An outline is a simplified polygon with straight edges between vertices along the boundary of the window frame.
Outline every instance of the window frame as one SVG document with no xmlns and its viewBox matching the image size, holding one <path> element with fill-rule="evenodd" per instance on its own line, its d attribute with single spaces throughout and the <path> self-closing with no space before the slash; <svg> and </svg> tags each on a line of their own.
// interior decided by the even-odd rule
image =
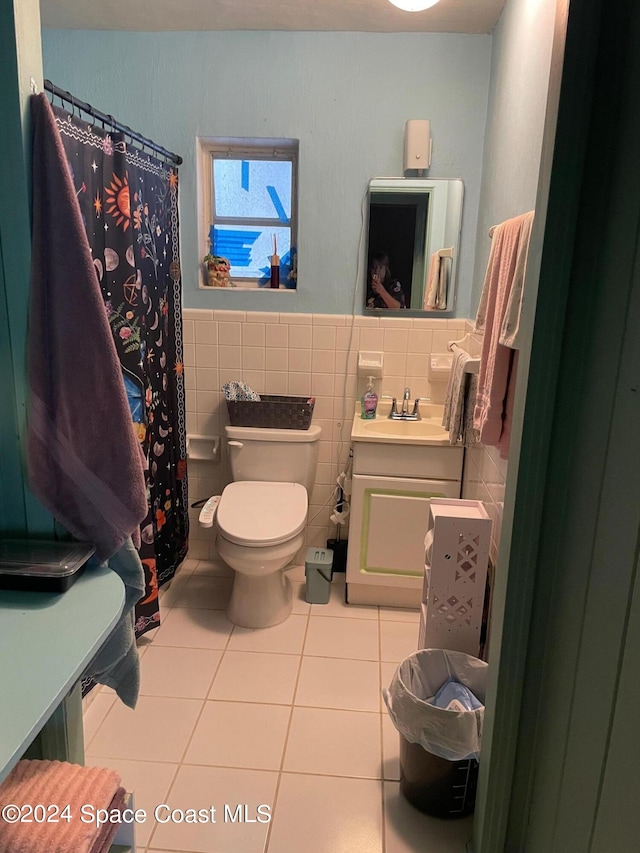
<svg viewBox="0 0 640 853">
<path fill-rule="evenodd" d="M 202 138 L 198 139 L 200 165 L 198 182 L 201 258 L 210 251 L 209 236 L 211 226 L 218 223 L 223 225 L 246 224 L 253 226 L 283 224 L 279 219 L 258 218 L 252 219 L 233 217 L 214 217 L 214 174 L 213 165 L 214 159 L 232 159 L 285 161 L 291 163 L 291 214 L 289 224 L 291 231 L 291 247 L 298 248 L 298 186 L 299 140 L 284 138 L 241 138 Z M 260 278 L 240 277 L 233 279 L 235 286 L 227 290 L 280 293 L 284 292 L 295 293 L 298 287 L 275 290 L 259 285 Z M 208 290 L 212 290 L 205 282 L 203 266 L 200 262 L 199 288 Z"/>
</svg>

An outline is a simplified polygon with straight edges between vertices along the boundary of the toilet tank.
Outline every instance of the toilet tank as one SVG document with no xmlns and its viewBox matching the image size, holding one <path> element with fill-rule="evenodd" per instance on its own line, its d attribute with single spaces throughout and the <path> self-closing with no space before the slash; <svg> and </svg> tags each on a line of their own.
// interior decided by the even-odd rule
<svg viewBox="0 0 640 853">
<path fill-rule="evenodd" d="M 232 476 L 234 481 L 249 480 L 298 483 L 304 486 L 310 495 L 315 482 L 321 427 L 312 424 L 307 430 L 269 429 L 231 426 L 227 425 L 225 429 L 227 437 Z"/>
</svg>

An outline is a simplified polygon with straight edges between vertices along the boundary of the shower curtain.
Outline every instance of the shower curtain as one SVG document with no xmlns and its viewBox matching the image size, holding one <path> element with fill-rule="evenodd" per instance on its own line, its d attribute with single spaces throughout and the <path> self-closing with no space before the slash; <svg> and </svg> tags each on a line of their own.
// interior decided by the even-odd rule
<svg viewBox="0 0 640 853">
<path fill-rule="evenodd" d="M 104 130 L 54 105 L 54 112 L 71 172 L 119 358 L 132 418 L 147 464 L 148 515 L 140 527 L 139 554 L 145 570 L 146 591 L 136 608 L 135 630 L 138 637 L 159 625 L 158 588 L 171 579 L 187 552 L 188 520 L 184 375 L 183 370 L 178 214 L 178 169 L 128 145 L 124 135 Z M 82 360 L 100 356 L 96 353 L 80 353 L 77 368 L 82 370 Z"/>
</svg>

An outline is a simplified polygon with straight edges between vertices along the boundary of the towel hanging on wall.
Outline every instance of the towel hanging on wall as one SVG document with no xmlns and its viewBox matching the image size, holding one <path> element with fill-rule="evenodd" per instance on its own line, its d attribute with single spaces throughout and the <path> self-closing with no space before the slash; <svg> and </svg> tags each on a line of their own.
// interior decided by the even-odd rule
<svg viewBox="0 0 640 853">
<path fill-rule="evenodd" d="M 97 557 L 103 561 L 119 550 L 146 515 L 147 507 L 142 452 L 133 431 L 122 375 L 67 161 L 50 105 L 44 93 L 32 96 L 33 142 L 33 229 L 29 331 L 30 407 L 28 425 L 28 461 L 30 485 L 36 497 L 77 538 L 95 544 Z"/>
<path fill-rule="evenodd" d="M 474 414 L 474 427 L 479 430 L 482 444 L 499 446 L 502 457 L 506 457 L 508 450 L 516 369 L 513 346 L 517 342 L 520 329 L 520 313 L 523 302 L 523 284 L 533 216 L 533 211 L 506 221 L 495 227 L 476 323 L 475 331 L 484 334 L 476 403 Z M 503 344 L 503 340 L 511 341 L 511 345 Z"/>
</svg>

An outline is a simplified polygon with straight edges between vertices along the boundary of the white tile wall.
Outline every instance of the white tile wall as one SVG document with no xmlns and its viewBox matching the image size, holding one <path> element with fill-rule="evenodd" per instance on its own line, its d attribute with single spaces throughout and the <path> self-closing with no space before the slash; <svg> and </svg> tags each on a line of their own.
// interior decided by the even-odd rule
<svg viewBox="0 0 640 853">
<path fill-rule="evenodd" d="M 349 450 L 349 432 L 355 402 L 367 381 L 357 377 L 357 351 L 384 351 L 384 377 L 377 385 L 378 394 L 399 396 L 407 385 L 414 395 L 443 401 L 446 383 L 430 384 L 426 378 L 428 353 L 446 351 L 447 341 L 460 337 L 466 329 L 466 320 L 389 317 L 356 317 L 326 314 L 300 314 L 184 309 L 185 371 L 187 394 L 187 429 L 189 433 L 221 435 L 229 418 L 220 388 L 229 380 L 243 380 L 259 392 L 315 396 L 314 422 L 323 428 L 316 485 L 312 493 L 306 546 L 326 546 L 326 540 L 335 536 L 335 528 L 329 521 L 331 499 L 339 460 L 344 466 Z M 230 477 L 224 442 L 221 463 L 189 462 L 189 503 L 220 492 Z M 191 510 L 190 558 L 205 559 L 214 557 L 212 532 L 198 527 L 198 510 Z M 304 562 L 304 548 L 297 561 Z"/>
<path fill-rule="evenodd" d="M 497 562 L 501 531 L 503 512 L 505 485 L 507 470 L 507 461 L 500 458 L 497 448 L 480 446 L 467 451 L 465 459 L 465 474 L 463 486 L 463 497 L 467 499 L 482 500 L 493 523 L 490 550 L 490 557 L 493 563 Z"/>
<path fill-rule="evenodd" d="M 465 457 L 465 468 L 462 487 L 462 498 L 482 500 L 493 522 L 490 556 L 493 563 L 497 563 L 502 523 L 505 487 L 508 467 L 508 460 L 502 459 L 497 448 L 480 445 L 467 451 Z M 462 328 L 463 333 L 472 333 L 474 330 L 472 321 L 458 321 L 463 323 Z"/>
</svg>

